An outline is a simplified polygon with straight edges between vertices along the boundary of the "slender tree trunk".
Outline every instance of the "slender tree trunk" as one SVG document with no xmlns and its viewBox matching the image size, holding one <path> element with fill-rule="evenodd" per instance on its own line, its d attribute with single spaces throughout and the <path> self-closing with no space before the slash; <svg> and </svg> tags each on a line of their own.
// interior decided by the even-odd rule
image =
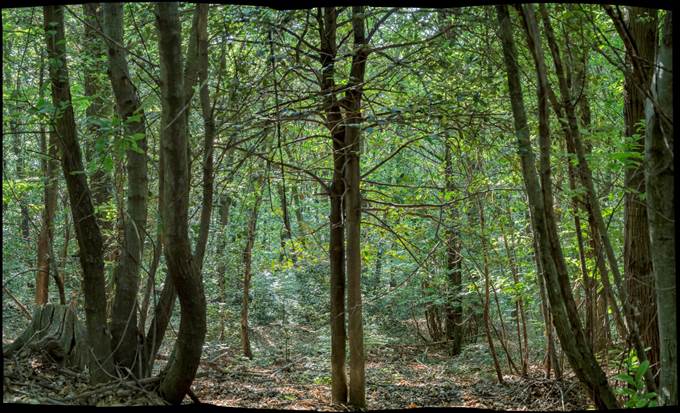
<svg viewBox="0 0 680 413">
<path fill-rule="evenodd" d="M 59 277 L 55 270 L 55 257 L 53 253 L 53 243 L 54 221 L 56 213 L 58 186 L 57 172 L 58 168 L 58 160 L 57 137 L 54 132 L 50 132 L 48 139 L 44 124 L 40 124 L 41 151 L 48 154 L 48 159 L 42 162 L 43 175 L 45 180 L 44 193 L 44 208 L 42 214 L 42 220 L 38 242 L 37 259 L 36 288 L 35 303 L 42 306 L 48 302 L 49 280 L 50 272 L 58 281 Z M 45 66 L 41 58 L 40 77 L 40 83 L 39 88 L 42 100 L 44 77 L 44 70 Z M 61 304 L 65 304 L 65 297 L 62 283 L 59 291 Z M 59 286 L 58 282 L 54 284 Z"/>
<path fill-rule="evenodd" d="M 226 302 L 226 280 L 227 262 L 226 251 L 230 213 L 232 201 L 231 197 L 226 192 L 220 197 L 219 214 L 219 232 L 216 255 L 218 259 L 217 273 L 220 302 L 220 314 L 219 341 L 223 341 L 225 332 L 226 316 L 225 308 Z"/>
<path fill-rule="evenodd" d="M 335 94 L 334 63 L 336 56 L 336 24 L 337 18 L 335 6 L 318 10 L 317 19 L 319 23 L 321 74 L 322 72 L 321 90 L 324 97 L 323 104 L 326 120 L 326 126 L 331 135 L 333 152 L 333 174 L 331 187 L 329 192 L 330 208 L 329 224 L 330 228 L 329 246 L 330 278 L 331 289 L 330 294 L 331 360 L 331 390 L 332 402 L 338 404 L 347 404 L 348 390 L 345 369 L 346 347 L 345 306 L 345 261 L 344 228 L 342 200 L 345 189 L 345 183 L 343 178 L 345 165 L 344 140 L 345 134 L 340 107 Z"/>
<path fill-rule="evenodd" d="M 194 258 L 200 273 L 202 269 L 209 232 L 212 209 L 214 187 L 213 182 L 214 178 L 213 165 L 213 146 L 216 132 L 213 107 L 210 100 L 208 70 L 208 35 L 207 30 L 208 4 L 198 4 L 196 13 L 198 17 L 195 29 L 197 38 L 198 58 L 198 78 L 200 86 L 199 97 L 204 125 L 203 158 L 202 170 L 203 174 L 202 203 L 199 228 L 199 233 L 194 252 Z"/>
<path fill-rule="evenodd" d="M 102 239 L 95 215 L 92 200 L 84 171 L 80 148 L 77 140 L 76 127 L 71 99 L 68 71 L 66 64 L 64 26 L 64 6 L 44 6 L 44 16 L 45 38 L 50 62 L 58 62 L 49 64 L 53 105 L 59 109 L 55 116 L 54 122 L 55 132 L 60 142 L 62 158 L 62 167 L 68 190 L 73 220 L 80 252 L 80 260 L 83 273 L 83 286 L 88 343 L 91 348 L 89 367 L 91 381 L 95 383 L 108 381 L 113 368 L 111 358 L 110 336 L 107 327 L 105 305 L 106 301 Z"/>
<path fill-rule="evenodd" d="M 243 266 L 244 270 L 243 277 L 243 292 L 240 323 L 241 327 L 241 339 L 242 349 L 245 357 L 252 359 L 253 355 L 250 343 L 248 322 L 249 298 L 252 274 L 252 252 L 256 236 L 256 228 L 260 203 L 262 198 L 261 187 L 263 176 L 256 177 L 256 184 L 252 187 L 255 194 L 255 199 L 250 214 L 247 227 L 246 242 L 243 252 Z"/>
<path fill-rule="evenodd" d="M 128 182 L 125 214 L 123 219 L 124 237 L 122 251 L 114 272 L 116 291 L 113 304 L 111 328 L 112 336 L 112 346 L 115 350 L 114 359 L 117 364 L 135 371 L 135 360 L 141 361 L 137 354 L 137 299 L 144 242 L 146 235 L 147 205 L 148 196 L 147 149 L 144 112 L 136 88 L 131 82 L 127 61 L 126 51 L 118 45 L 123 43 L 123 3 L 106 3 L 104 7 L 104 31 L 108 38 L 109 75 L 116 102 L 117 115 L 126 125 L 125 132 L 128 138 L 135 142 L 126 151 L 126 166 Z"/>
<path fill-rule="evenodd" d="M 207 6 L 197 6 L 193 15 L 191 34 L 187 50 L 187 57 L 183 72 L 183 84 L 181 88 L 182 103 L 177 121 L 183 123 L 184 132 L 187 130 L 189 111 L 193 94 L 193 88 L 204 65 L 207 69 L 207 64 L 202 61 L 208 56 L 198 50 L 202 47 L 205 51 L 205 42 L 207 26 Z M 167 275 L 166 280 L 163 288 L 145 339 L 144 351 L 147 371 L 151 370 L 166 331 L 176 299 L 175 282 Z M 206 213 L 204 209 L 212 210 L 213 179 L 212 174 L 212 138 L 210 129 L 211 123 L 206 126 L 204 118 L 204 124 L 207 128 L 204 140 L 204 154 L 203 171 L 204 175 L 203 190 L 203 201 L 201 213 L 201 222 L 192 260 L 197 269 L 199 276 L 207 241 L 211 213 Z M 165 170 L 164 153 L 161 149 L 159 171 L 159 188 L 165 187 Z M 187 144 L 187 179 L 190 180 L 190 150 Z M 159 210 L 163 210 L 165 195 L 161 190 L 159 196 Z M 163 235 L 163 246 L 167 242 Z M 211 176 L 206 180 L 206 173 Z M 212 107 L 210 116 L 212 117 Z"/>
<path fill-rule="evenodd" d="M 526 315 L 522 293 L 515 298 L 516 312 L 516 325 L 518 342 L 521 355 L 521 363 L 522 376 L 527 376 L 528 372 L 529 357 L 528 353 L 529 349 Z M 505 229 L 501 220 L 499 220 L 502 238 L 504 246 L 513 278 L 513 283 L 520 284 L 519 272 L 515 258 L 514 251 L 512 251 L 509 245 Z M 512 222 L 512 217 L 508 208 L 509 222 Z M 539 273 L 538 278 L 541 278 Z"/>
<path fill-rule="evenodd" d="M 485 326 L 485 330 L 487 341 L 492 358 L 499 383 L 504 384 L 503 376 L 501 370 L 491 332 L 490 309 L 489 311 L 490 301 L 490 278 L 488 260 L 488 252 L 486 242 L 486 233 L 484 209 L 481 199 L 477 198 L 480 226 L 480 240 L 482 252 L 484 280 L 484 304 L 483 315 Z"/>
<path fill-rule="evenodd" d="M 202 280 L 192 256 L 188 233 L 188 208 L 189 204 L 188 169 L 188 144 L 186 122 L 176 121 L 182 117 L 182 110 L 186 101 L 183 95 L 184 80 L 182 76 L 181 30 L 179 16 L 178 3 L 158 3 L 156 7 L 156 13 L 159 42 L 162 108 L 161 137 L 161 149 L 163 153 L 165 180 L 163 190 L 165 203 L 162 216 L 165 246 L 164 250 L 169 275 L 173 282 L 180 302 L 181 315 L 177 341 L 175 347 L 175 356 L 160 384 L 159 392 L 170 403 L 179 404 L 187 393 L 192 382 L 199 364 L 206 332 L 206 303 Z"/>
<path fill-rule="evenodd" d="M 360 128 L 361 118 L 361 103 L 366 64 L 369 51 L 366 41 L 364 13 L 364 6 L 353 6 L 351 19 L 354 42 L 354 51 L 346 95 L 345 116 L 345 153 L 346 159 L 345 180 L 347 186 L 344 199 L 346 219 L 347 255 L 347 274 L 348 340 L 350 352 L 349 404 L 358 409 L 366 408 L 365 387 L 365 359 L 363 337 L 361 282 L 361 234 L 360 230 L 361 212 L 360 171 L 361 132 Z"/>
<path fill-rule="evenodd" d="M 672 11 L 667 11 L 664 19 L 661 39 L 651 86 L 651 96 L 659 103 L 655 106 L 649 98 L 645 104 L 646 131 L 645 136 L 645 158 L 646 164 L 645 179 L 647 191 L 648 215 L 652 258 L 655 278 L 658 315 L 658 325 L 660 341 L 660 361 L 659 396 L 660 404 L 670 406 L 678 404 L 677 341 L 676 261 L 675 256 L 675 227 L 673 149 L 673 87 L 672 72 L 673 68 L 672 47 Z"/>
<path fill-rule="evenodd" d="M 545 213 L 546 208 L 552 208 L 552 205 L 546 205 L 536 172 L 534 156 L 529 137 L 529 132 L 521 89 L 515 48 L 507 6 L 496 6 L 500 30 L 500 36 L 502 43 L 518 146 L 522 167 L 522 172 L 532 214 L 534 233 L 538 236 L 537 241 L 554 323 L 563 348 L 577 376 L 589 389 L 594 402 L 599 409 L 618 408 L 618 403 L 607 382 L 607 378 L 599 366 L 590 349 L 585 342 L 585 338 L 579 324 L 574 323 L 568 312 L 565 300 L 574 299 L 565 295 L 562 287 L 560 270 L 564 263 L 557 265 L 556 261 L 563 257 L 553 255 L 552 236 L 547 232 L 555 226 L 546 224 L 547 217 L 553 215 Z M 538 42 L 536 26 L 532 8 L 528 7 L 523 10 L 534 42 Z M 545 147 L 545 141 L 540 146 Z"/>
<path fill-rule="evenodd" d="M 452 204 L 448 209 L 448 222 L 445 228 L 446 246 L 446 265 L 449 296 L 445 305 L 446 319 L 445 332 L 449 345 L 449 352 L 453 357 L 461 352 L 463 333 L 463 311 L 461 299 L 462 281 L 462 266 L 461 243 L 457 228 L 459 224 L 457 207 Z M 447 201 L 452 196 L 455 189 L 453 174 L 453 166 L 451 149 L 447 141 L 445 151 L 445 188 Z"/>
<path fill-rule="evenodd" d="M 628 334 L 624 336 L 631 341 L 641 361 L 645 361 L 647 358 L 634 314 L 634 310 L 629 300 L 626 289 L 623 284 L 622 279 L 610 239 L 605 226 L 601 209 L 593 181 L 592 174 L 585 155 L 585 149 L 582 143 L 574 108 L 570 95 L 569 77 L 562 64 L 559 49 L 545 4 L 539 6 L 553 61 L 558 80 L 559 87 L 569 132 L 566 136 L 572 143 L 575 150 L 582 183 L 586 191 L 586 196 L 592 212 L 591 216 L 596 228 L 619 294 L 622 305 Z M 648 391 L 655 391 L 656 387 L 651 370 L 648 369 L 645 374 L 645 383 Z"/>
</svg>

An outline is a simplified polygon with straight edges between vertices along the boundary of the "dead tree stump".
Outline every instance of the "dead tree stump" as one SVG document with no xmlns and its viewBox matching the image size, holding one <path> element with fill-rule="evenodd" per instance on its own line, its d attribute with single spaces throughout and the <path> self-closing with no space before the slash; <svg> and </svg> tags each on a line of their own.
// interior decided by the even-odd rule
<svg viewBox="0 0 680 413">
<path fill-rule="evenodd" d="M 3 357 L 24 356 L 39 352 L 45 352 L 61 365 L 83 371 L 87 361 L 87 350 L 86 333 L 83 325 L 78 319 L 73 309 L 68 305 L 47 304 L 43 306 L 39 306 L 34 309 L 32 322 L 28 327 L 14 342 L 3 348 Z"/>
</svg>

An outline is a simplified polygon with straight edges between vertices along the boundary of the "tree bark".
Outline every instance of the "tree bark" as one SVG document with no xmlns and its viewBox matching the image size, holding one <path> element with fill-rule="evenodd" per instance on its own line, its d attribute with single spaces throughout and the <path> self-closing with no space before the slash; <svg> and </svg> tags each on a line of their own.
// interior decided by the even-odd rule
<svg viewBox="0 0 680 413">
<path fill-rule="evenodd" d="M 77 140 L 76 127 L 71 99 L 68 71 L 66 64 L 64 26 L 64 6 L 44 6 L 44 22 L 48 55 L 51 62 L 49 66 L 53 105 L 58 109 L 54 121 L 55 132 L 60 141 L 62 158 L 62 167 L 68 190 L 73 220 L 80 252 L 79 256 L 83 274 L 83 287 L 88 340 L 92 349 L 89 364 L 91 382 L 109 381 L 112 370 L 110 339 L 106 319 L 106 301 L 102 237 L 95 215 L 91 196 L 83 166 L 80 148 Z"/>
<path fill-rule="evenodd" d="M 646 163 L 645 178 L 646 183 L 651 250 L 656 287 L 660 344 L 660 357 L 659 398 L 660 404 L 670 406 L 678 404 L 677 344 L 675 232 L 673 145 L 674 140 L 672 119 L 673 107 L 673 87 L 672 72 L 673 68 L 672 47 L 672 12 L 667 10 L 664 20 L 660 44 L 651 86 L 651 95 L 659 103 L 657 108 L 649 98 L 645 104 L 646 131 L 645 136 L 645 159 Z M 666 113 L 662 117 L 661 111 Z"/>
<path fill-rule="evenodd" d="M 165 180 L 163 190 L 165 203 L 162 216 L 165 247 L 164 249 L 169 275 L 175 285 L 181 308 L 181 315 L 177 341 L 175 347 L 175 356 L 160 384 L 159 393 L 170 403 L 179 404 L 187 393 L 196 373 L 199 363 L 206 332 L 206 303 L 201 276 L 192 257 L 188 233 L 188 206 L 189 202 L 188 169 L 188 145 L 186 123 L 182 121 L 182 110 L 186 101 L 183 94 L 184 80 L 182 76 L 181 30 L 179 18 L 178 3 L 158 3 L 156 7 L 156 17 L 159 40 L 162 110 L 161 135 L 161 149 L 163 153 Z"/>
</svg>

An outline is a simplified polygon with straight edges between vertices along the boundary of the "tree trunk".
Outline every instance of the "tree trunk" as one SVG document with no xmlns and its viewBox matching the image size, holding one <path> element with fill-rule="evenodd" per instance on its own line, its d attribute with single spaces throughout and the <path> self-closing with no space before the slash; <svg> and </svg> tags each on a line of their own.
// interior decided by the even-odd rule
<svg viewBox="0 0 680 413">
<path fill-rule="evenodd" d="M 626 189 L 624 205 L 624 277 L 631 304 L 635 310 L 633 314 L 640 329 L 640 334 L 645 347 L 651 347 L 647 355 L 653 375 L 657 372 L 659 357 L 659 345 L 655 286 L 650 247 L 647 207 L 640 194 L 645 193 L 644 162 L 636 162 L 626 168 L 624 185 Z M 626 58 L 630 65 L 633 59 L 638 59 L 637 64 L 626 73 L 624 85 L 624 107 L 625 135 L 628 139 L 632 152 L 639 154 L 644 159 L 644 128 L 639 129 L 639 123 L 644 120 L 644 90 L 649 90 L 657 41 L 657 10 L 629 6 L 627 28 L 637 50 L 627 50 Z M 641 69 L 645 73 L 638 73 L 635 68 Z"/>
<path fill-rule="evenodd" d="M 515 304 L 517 337 L 520 351 L 522 364 L 521 363 L 522 376 L 527 376 L 528 372 L 529 358 L 528 352 L 529 348 L 526 315 L 524 304 L 523 293 L 519 293 L 515 299 Z M 519 270 L 516 263 L 514 251 L 511 250 L 503 224 L 503 220 L 499 220 L 503 244 L 511 271 L 514 283 L 519 285 L 520 279 L 519 274 Z M 512 216 L 508 208 L 508 218 L 512 223 Z M 546 324 L 550 327 L 550 322 Z M 540 278 L 540 273 L 537 278 Z"/>
<path fill-rule="evenodd" d="M 347 186 L 344 199 L 346 219 L 347 255 L 347 295 L 348 317 L 348 340 L 350 352 L 349 403 L 356 409 L 366 408 L 365 387 L 365 357 L 363 344 L 363 331 L 361 285 L 361 250 L 360 239 L 361 203 L 360 180 L 360 164 L 359 160 L 361 147 L 361 102 L 366 63 L 369 51 L 366 41 L 363 6 L 353 6 L 351 18 L 355 52 L 353 56 L 346 95 L 345 118 L 345 153 L 346 159 L 345 180 Z"/>
<path fill-rule="evenodd" d="M 547 232 L 555 226 L 546 224 L 547 217 L 545 209 L 553 206 L 545 204 L 535 167 L 534 155 L 529 138 L 529 132 L 520 83 L 517 56 L 511 30 L 510 18 L 507 6 L 496 6 L 507 76 L 518 147 L 522 168 L 522 172 L 532 214 L 534 233 L 538 236 L 537 241 L 554 323 L 563 348 L 577 376 L 589 389 L 594 402 L 598 408 L 606 409 L 619 407 L 615 396 L 609 387 L 606 377 L 586 343 L 580 325 L 574 323 L 568 312 L 565 302 L 570 297 L 565 297 L 556 261 L 562 257 L 553 255 L 554 244 L 551 248 L 551 237 Z M 527 23 L 532 32 L 533 42 L 538 43 L 536 26 L 532 8 L 525 8 Z"/>
<path fill-rule="evenodd" d="M 55 131 L 61 142 L 62 166 L 68 190 L 73 220 L 80 252 L 79 256 L 83 274 L 83 287 L 87 330 L 89 345 L 93 348 L 90 355 L 89 368 L 91 381 L 95 383 L 109 380 L 112 369 L 110 339 L 106 319 L 106 301 L 102 238 L 94 212 L 93 204 L 83 166 L 80 148 L 77 140 L 76 127 L 71 99 L 68 71 L 66 65 L 63 6 L 44 6 L 44 21 L 48 54 L 50 60 L 59 64 L 49 64 L 53 105 L 59 109 L 55 117 Z"/>
<path fill-rule="evenodd" d="M 561 61 L 559 47 L 556 41 L 546 6 L 542 3 L 539 7 L 553 60 L 558 81 L 562 102 L 567 121 L 568 131 L 565 138 L 573 144 L 578 162 L 578 166 L 582 183 L 586 191 L 586 197 L 590 214 L 603 248 L 619 294 L 623 309 L 623 314 L 626 320 L 628 333 L 625 337 L 631 341 L 641 362 L 647 359 L 646 353 L 639 332 L 639 328 L 634 315 L 634 310 L 628 298 L 628 294 L 623 284 L 622 279 L 610 239 L 604 222 L 599 200 L 595 189 L 591 171 L 585 156 L 585 148 L 581 141 L 581 136 L 575 112 L 575 107 L 570 95 L 569 76 L 565 71 Z M 656 386 L 650 369 L 645 372 L 645 383 L 648 391 L 655 391 Z M 568 308 L 570 314 L 573 312 Z"/>
<path fill-rule="evenodd" d="M 252 192 L 256 194 L 250 214 L 247 227 L 246 242 L 243 252 L 243 265 L 244 269 L 243 278 L 243 290 L 240 325 L 241 325 L 241 339 L 242 349 L 245 356 L 251 359 L 253 356 L 250 341 L 248 328 L 248 312 L 250 288 L 252 275 L 252 252 L 256 236 L 256 229 L 259 207 L 262 197 L 261 188 L 263 176 L 258 176 L 255 180 L 255 184 Z"/>
<path fill-rule="evenodd" d="M 448 221 L 445 228 L 446 246 L 446 267 L 449 292 L 447 302 L 445 306 L 446 317 L 445 334 L 449 344 L 449 354 L 453 356 L 457 355 L 461 352 L 463 333 L 463 313 L 461 292 L 462 286 L 462 266 L 461 243 L 457 228 L 459 224 L 457 207 L 453 204 L 447 209 Z M 445 200 L 452 198 L 455 188 L 453 174 L 452 152 L 448 143 L 446 141 L 445 156 Z"/>
<path fill-rule="evenodd" d="M 126 166 L 128 179 L 126 209 L 123 220 L 124 236 L 122 251 L 114 272 L 116 291 L 113 304 L 111 326 L 114 360 L 117 364 L 134 372 L 142 369 L 134 367 L 135 360 L 141 361 L 137 354 L 137 296 L 146 230 L 148 190 L 147 161 L 147 146 L 145 128 L 145 117 L 136 88 L 131 82 L 125 50 L 117 45 L 123 44 L 123 3 L 106 3 L 104 7 L 104 33 L 111 39 L 108 43 L 109 75 L 115 98 L 118 117 L 124 122 L 127 138 L 132 140 L 131 147 L 126 150 Z M 142 363 L 136 365 L 141 368 Z"/>
<path fill-rule="evenodd" d="M 58 181 L 57 177 L 58 161 L 57 136 L 51 131 L 48 139 L 45 129 L 45 124 L 40 124 L 41 151 L 48 154 L 48 159 L 42 162 L 43 175 L 45 180 L 44 193 L 44 208 L 42 214 L 42 221 L 38 240 L 35 303 L 42 306 L 48 302 L 49 281 L 50 273 L 58 279 L 58 274 L 51 269 L 55 267 L 55 257 L 52 252 L 53 245 L 54 220 L 56 212 L 58 189 Z M 44 76 L 44 64 L 40 66 L 40 92 L 42 100 Z M 59 291 L 61 304 L 65 304 L 65 297 L 62 285 Z"/>
<path fill-rule="evenodd" d="M 672 11 L 667 11 L 664 20 L 660 44 L 651 86 L 651 96 L 659 103 L 656 107 L 649 98 L 645 104 L 646 131 L 645 136 L 645 159 L 646 163 L 645 180 L 647 190 L 648 216 L 652 257 L 656 286 L 660 348 L 660 359 L 659 396 L 660 404 L 670 406 L 678 404 L 676 292 L 675 228 L 673 148 L 673 125 L 671 120 L 673 111 L 672 48 Z"/>
<path fill-rule="evenodd" d="M 182 111 L 186 101 L 183 95 L 184 80 L 182 76 L 181 30 L 179 18 L 178 3 L 160 3 L 155 6 L 159 40 L 162 110 L 161 135 L 161 149 L 163 153 L 165 180 L 163 190 L 165 203 L 162 214 L 163 226 L 164 249 L 169 276 L 176 288 L 176 292 L 180 302 L 181 315 L 177 341 L 175 347 L 175 356 L 160 384 L 159 393 L 170 403 L 179 404 L 187 393 L 192 382 L 199 364 L 206 332 L 206 301 L 201 277 L 197 265 L 193 262 L 188 234 L 188 206 L 189 202 L 188 171 L 188 145 L 186 123 L 174 120 L 182 118 Z"/>
<path fill-rule="evenodd" d="M 220 324 L 219 331 L 220 331 L 218 340 L 223 342 L 225 333 L 226 315 L 225 309 L 226 303 L 226 280 L 227 262 L 226 251 L 230 213 L 232 201 L 231 197 L 226 192 L 220 197 L 219 214 L 219 234 L 216 254 L 218 261 L 217 273 L 220 302 L 219 301 Z"/>
<path fill-rule="evenodd" d="M 199 234 L 194 251 L 194 260 L 200 274 L 202 269 L 209 232 L 213 199 L 213 146 L 216 132 L 214 118 L 214 113 L 210 98 L 208 80 L 208 35 L 207 31 L 208 9 L 208 4 L 197 4 L 195 13 L 197 19 L 193 29 L 196 33 L 198 54 L 198 78 L 200 86 L 199 97 L 201 106 L 204 125 L 203 157 L 202 170 L 203 174 L 202 203 L 199 228 Z"/>
<path fill-rule="evenodd" d="M 340 107 L 335 94 L 334 63 L 336 56 L 336 24 L 337 18 L 335 6 L 318 10 L 317 18 L 319 23 L 321 74 L 322 72 L 321 89 L 323 98 L 323 108 L 326 119 L 326 126 L 331 135 L 333 152 L 333 174 L 331 187 L 329 192 L 330 208 L 329 225 L 330 229 L 329 250 L 330 272 L 330 289 L 331 365 L 331 390 L 332 402 L 336 404 L 347 404 L 348 389 L 345 368 L 346 346 L 345 307 L 345 254 L 342 198 L 345 191 L 345 183 L 343 178 L 345 165 L 344 142 L 345 134 Z"/>
<path fill-rule="evenodd" d="M 193 94 L 193 88 L 199 76 L 200 66 L 204 64 L 198 61 L 204 58 L 200 56 L 199 47 L 199 37 L 205 38 L 204 34 L 198 34 L 207 31 L 207 7 L 196 7 L 193 18 L 191 33 L 187 50 L 187 61 L 183 71 L 184 82 L 181 88 L 182 104 L 176 121 L 183 123 L 185 133 L 187 129 L 189 111 Z M 145 339 L 144 351 L 147 371 L 151 370 L 157 354 L 164 337 L 173 309 L 177 295 L 174 281 L 167 275 L 166 280 L 157 305 Z M 209 203 L 202 206 L 199 236 L 194 247 L 193 264 L 197 266 L 197 271 L 200 275 L 207 238 L 211 214 L 203 212 L 206 208 L 212 211 L 212 144 L 210 144 L 211 151 L 204 152 L 203 172 L 209 171 L 211 177 L 203 182 L 203 200 L 210 199 Z M 165 172 L 164 151 L 161 150 L 159 170 L 159 188 L 165 187 Z M 187 187 L 189 187 L 190 171 L 189 159 L 190 155 L 189 145 L 187 145 Z M 159 194 L 159 210 L 163 210 L 165 196 L 162 190 Z M 210 136 L 205 136 L 204 141 L 204 150 L 207 144 L 212 141 Z M 163 235 L 163 246 L 166 241 Z M 211 132 L 206 129 L 206 135 Z M 205 191 L 210 191 L 209 195 Z"/>
<path fill-rule="evenodd" d="M 491 329 L 490 312 L 489 308 L 490 304 L 490 278 L 488 260 L 488 251 L 486 243 L 486 234 L 484 208 L 479 195 L 477 198 L 480 228 L 480 240 L 482 252 L 483 264 L 484 286 L 484 305 L 483 314 L 485 326 L 485 330 L 487 341 L 494 365 L 494 367 L 499 383 L 504 384 L 503 377 L 491 333 Z"/>
</svg>

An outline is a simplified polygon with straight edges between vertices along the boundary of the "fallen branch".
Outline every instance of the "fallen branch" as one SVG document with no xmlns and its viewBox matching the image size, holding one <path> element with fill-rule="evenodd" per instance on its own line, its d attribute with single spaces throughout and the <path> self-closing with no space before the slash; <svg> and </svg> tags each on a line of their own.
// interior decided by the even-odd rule
<svg viewBox="0 0 680 413">
<path fill-rule="evenodd" d="M 31 321 L 32 321 L 32 317 L 30 313 L 24 304 L 22 304 L 3 284 L 3 292 L 7 294 L 17 305 L 23 314 Z"/>
</svg>

